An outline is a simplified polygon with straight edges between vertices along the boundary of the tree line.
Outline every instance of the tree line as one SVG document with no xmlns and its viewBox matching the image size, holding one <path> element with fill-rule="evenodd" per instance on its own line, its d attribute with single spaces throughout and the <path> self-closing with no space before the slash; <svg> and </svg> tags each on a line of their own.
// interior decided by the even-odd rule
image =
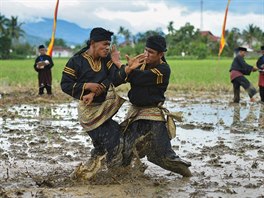
<svg viewBox="0 0 264 198">
<path fill-rule="evenodd" d="M 150 30 L 142 33 L 140 32 L 134 35 L 130 31 L 124 27 L 120 25 L 117 35 L 113 35 L 113 43 L 117 45 L 121 52 L 122 58 L 126 54 L 135 55 L 141 53 L 144 48 L 146 40 L 149 36 L 158 34 L 163 36 L 166 38 L 168 51 L 166 55 L 169 57 L 182 57 L 184 56 L 188 58 L 203 59 L 209 57 L 213 57 L 218 55 L 219 45 L 219 36 L 218 38 L 214 36 L 208 31 L 204 34 L 189 23 L 186 24 L 178 29 L 175 29 L 172 20 L 167 27 L 167 33 L 166 35 L 160 27 L 154 30 Z M 10 20 L 0 13 L 0 59 L 17 58 L 25 58 L 28 56 L 36 54 L 36 46 L 32 46 L 31 44 L 19 42 L 19 39 L 25 37 L 25 33 L 22 28 L 23 23 L 18 23 L 18 17 L 11 16 Z M 246 45 L 255 51 L 259 50 L 260 46 L 264 44 L 264 32 L 258 27 L 250 23 L 246 28 L 247 29 L 241 31 L 237 28 L 233 28 L 225 32 L 226 45 L 221 56 L 225 56 L 229 57 L 233 56 L 234 50 L 237 46 Z M 60 46 L 67 47 L 66 41 L 58 37 L 55 41 L 55 46 Z M 118 41 L 118 36 L 122 36 L 125 42 L 119 43 Z M 83 46 L 81 45 L 75 46 L 74 51 L 77 51 Z M 46 44 L 50 43 L 46 40 Z"/>
</svg>

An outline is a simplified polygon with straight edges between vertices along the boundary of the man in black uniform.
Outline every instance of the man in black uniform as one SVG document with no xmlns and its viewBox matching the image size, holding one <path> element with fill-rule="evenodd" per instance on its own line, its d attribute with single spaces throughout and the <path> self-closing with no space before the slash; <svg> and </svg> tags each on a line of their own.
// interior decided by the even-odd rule
<svg viewBox="0 0 264 198">
<path fill-rule="evenodd" d="M 234 98 L 233 101 L 235 103 L 239 103 L 240 99 L 240 86 L 242 86 L 247 92 L 250 98 L 250 101 L 253 102 L 255 101 L 253 97 L 257 92 L 254 86 L 246 79 L 244 75 L 250 75 L 252 71 L 257 71 L 257 67 L 256 66 L 252 66 L 246 63 L 244 59 L 245 55 L 246 55 L 247 49 L 243 47 L 239 47 L 237 50 L 238 52 L 237 56 L 234 59 L 231 66 L 230 70 L 230 78 L 233 85 Z"/>
<path fill-rule="evenodd" d="M 128 93 L 129 100 L 132 104 L 132 105 L 128 112 L 127 119 L 121 124 L 125 127 L 124 138 L 123 161 L 124 166 L 130 165 L 135 156 L 142 158 L 146 156 L 149 161 L 165 169 L 182 175 L 188 177 L 192 175 L 188 168 L 192 164 L 181 159 L 174 151 L 171 146 L 170 139 L 175 137 L 175 127 L 171 131 L 169 125 L 175 123 L 167 122 L 164 115 L 167 110 L 162 105 L 165 100 L 164 94 L 169 83 L 170 73 L 170 68 L 164 57 L 164 53 L 166 50 L 166 43 L 164 37 L 160 36 L 152 36 L 147 39 L 145 50 L 145 63 L 130 73 L 126 79 L 126 81 L 130 83 L 131 87 Z"/>
<path fill-rule="evenodd" d="M 110 55 L 110 44 L 113 33 L 100 27 L 92 29 L 90 35 L 90 39 L 87 43 L 87 46 L 70 58 L 63 71 L 61 82 L 61 89 L 66 93 L 74 98 L 79 100 L 78 116 L 81 124 L 85 129 L 92 140 L 94 148 L 91 152 L 91 158 L 87 163 L 92 163 L 103 156 L 106 156 L 106 162 L 108 167 L 117 167 L 121 166 L 122 160 L 122 141 L 120 125 L 111 118 L 118 110 L 125 100 L 117 95 L 111 85 L 117 86 L 123 83 L 127 75 L 126 71 L 129 66 L 123 65 L 114 65 L 112 59 L 117 58 L 119 62 L 118 54 L 116 50 L 113 50 Z M 140 64 L 135 61 L 140 59 L 130 59 L 130 63 L 135 63 L 136 67 Z M 132 68 L 133 68 L 133 64 L 129 64 Z M 90 171 L 89 166 L 86 171 Z M 94 170 L 92 175 L 96 173 Z M 88 179 L 88 175 L 84 178 Z"/>
<path fill-rule="evenodd" d="M 40 45 L 38 48 L 40 55 L 35 59 L 34 68 L 38 73 L 39 92 L 39 95 L 43 95 L 44 93 L 44 88 L 46 88 L 47 92 L 47 94 L 51 95 L 52 93 L 52 76 L 51 69 L 53 66 L 54 65 L 52 59 L 49 55 L 46 54 L 46 49 L 44 45 Z"/>
</svg>

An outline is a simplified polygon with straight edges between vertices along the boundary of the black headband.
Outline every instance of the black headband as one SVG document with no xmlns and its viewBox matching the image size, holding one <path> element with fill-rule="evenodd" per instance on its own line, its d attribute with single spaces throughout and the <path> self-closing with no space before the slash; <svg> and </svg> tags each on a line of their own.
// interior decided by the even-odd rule
<svg viewBox="0 0 264 198">
<path fill-rule="evenodd" d="M 106 41 L 104 40 L 111 41 L 111 37 L 113 34 L 113 32 L 111 32 L 100 27 L 92 29 L 92 30 L 90 34 L 90 40 L 92 40 L 96 42 L 101 41 Z"/>
<path fill-rule="evenodd" d="M 165 52 L 167 51 L 166 46 L 166 42 L 164 37 L 157 35 L 155 36 L 151 36 L 147 39 L 146 43 L 146 47 L 150 48 L 159 52 Z"/>
</svg>

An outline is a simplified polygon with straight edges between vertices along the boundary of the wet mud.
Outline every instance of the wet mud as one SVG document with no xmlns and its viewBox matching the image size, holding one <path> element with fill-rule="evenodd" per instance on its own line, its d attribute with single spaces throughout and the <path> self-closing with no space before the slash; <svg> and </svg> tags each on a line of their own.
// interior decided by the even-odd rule
<svg viewBox="0 0 264 198">
<path fill-rule="evenodd" d="M 164 105 L 172 112 L 181 112 L 183 116 L 182 122 L 177 122 L 176 137 L 171 142 L 176 153 L 184 159 L 193 163 L 190 169 L 194 176 L 186 179 L 179 175 L 165 170 L 149 162 L 145 158 L 141 160 L 143 164 L 138 167 L 108 170 L 103 166 L 97 174 L 90 180 L 72 179 L 70 175 L 80 163 L 86 162 L 89 158 L 92 147 L 91 140 L 78 123 L 77 106 L 77 101 L 63 102 L 57 98 L 39 98 L 35 96 L 17 102 L 17 97 L 1 97 L 0 104 L 0 197 L 253 197 L 264 198 L 264 105 L 259 103 L 249 103 L 245 97 L 239 105 L 230 103 L 232 95 L 205 93 L 174 93 L 168 92 L 168 100 Z M 114 118 L 118 122 L 122 121 L 127 110 L 129 103 L 125 103 Z"/>
</svg>

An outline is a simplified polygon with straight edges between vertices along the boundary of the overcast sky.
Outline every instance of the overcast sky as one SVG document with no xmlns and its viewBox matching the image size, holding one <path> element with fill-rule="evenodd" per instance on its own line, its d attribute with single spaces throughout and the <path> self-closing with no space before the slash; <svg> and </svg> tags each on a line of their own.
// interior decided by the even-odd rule
<svg viewBox="0 0 264 198">
<path fill-rule="evenodd" d="M 58 15 L 58 19 L 62 19 L 75 23 L 84 28 L 92 28 L 98 26 L 108 29 L 117 33 L 120 26 L 127 28 L 134 34 L 138 32 L 144 32 L 148 30 L 154 30 L 161 27 L 166 34 L 167 32 L 167 27 L 170 21 L 174 21 L 174 28 L 177 29 L 189 22 L 197 28 L 202 28 L 202 30 L 209 30 L 215 35 L 220 36 L 223 22 L 225 9 L 227 4 L 227 0 L 203 0 L 203 13 L 201 16 L 201 0 L 60 0 Z M 24 22 L 37 20 L 41 20 L 42 17 L 53 18 L 53 16 L 56 0 L 0 0 L 0 12 L 7 17 L 14 16 L 18 16 L 20 22 Z M 235 26 L 241 30 L 245 29 L 249 24 L 253 24 L 259 27 L 264 31 L 264 0 L 231 0 L 227 21 L 226 29 L 231 29 Z"/>
</svg>

